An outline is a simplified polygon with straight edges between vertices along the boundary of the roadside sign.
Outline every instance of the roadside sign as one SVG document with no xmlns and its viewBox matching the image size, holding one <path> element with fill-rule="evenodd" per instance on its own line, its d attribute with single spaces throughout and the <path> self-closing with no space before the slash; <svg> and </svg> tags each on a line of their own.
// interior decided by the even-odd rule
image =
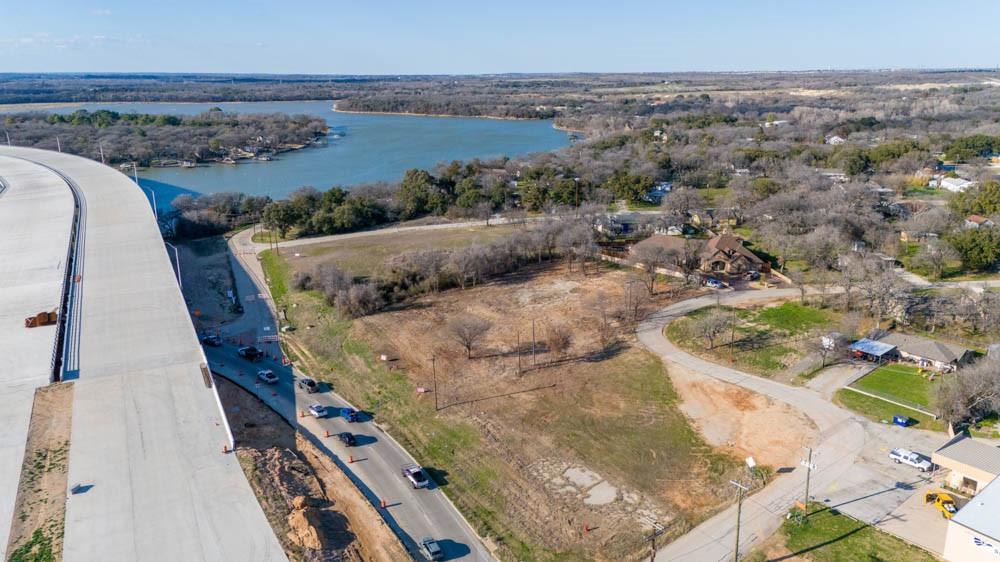
<svg viewBox="0 0 1000 562">
<path fill-rule="evenodd" d="M 815 463 L 810 463 L 806 460 L 800 460 L 800 465 L 810 470 L 816 470 L 817 467 Z"/>
<path fill-rule="evenodd" d="M 745 463 L 747 464 L 748 468 L 753 469 L 756 465 L 755 459 L 751 456 L 750 456 L 745 459 Z"/>
</svg>

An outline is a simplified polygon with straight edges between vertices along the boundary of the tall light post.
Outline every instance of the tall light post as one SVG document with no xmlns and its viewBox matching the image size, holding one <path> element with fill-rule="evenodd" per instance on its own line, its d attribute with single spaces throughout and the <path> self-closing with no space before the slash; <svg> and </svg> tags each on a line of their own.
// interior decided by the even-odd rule
<svg viewBox="0 0 1000 562">
<path fill-rule="evenodd" d="M 5 133 L 8 146 L 11 147 L 12 145 L 9 133 L 6 129 L 4 131 Z"/>
<path fill-rule="evenodd" d="M 133 178 L 137 186 L 141 188 L 149 191 L 151 195 L 151 201 L 155 219 L 156 219 L 158 223 L 158 211 L 155 190 L 146 186 L 142 186 L 137 175 L 137 164 L 133 160 L 132 164 L 133 170 Z"/>
<path fill-rule="evenodd" d="M 175 259 L 174 259 L 176 266 L 176 273 L 179 289 L 183 292 L 183 287 L 181 274 L 180 267 L 179 255 L 177 247 L 170 243 L 171 242 L 164 241 L 165 244 L 173 250 Z"/>
</svg>

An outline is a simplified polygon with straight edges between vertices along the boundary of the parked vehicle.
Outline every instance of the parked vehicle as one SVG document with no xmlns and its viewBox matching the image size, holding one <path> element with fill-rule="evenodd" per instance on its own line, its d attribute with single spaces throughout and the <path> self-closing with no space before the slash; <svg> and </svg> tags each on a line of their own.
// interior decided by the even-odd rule
<svg viewBox="0 0 1000 562">
<path fill-rule="evenodd" d="M 212 334 L 208 334 L 201 337 L 201 344 L 212 347 L 219 347 L 223 344 L 222 338 L 218 335 Z"/>
<path fill-rule="evenodd" d="M 259 380 L 267 384 L 276 384 L 279 380 L 278 376 L 274 374 L 272 370 L 267 369 L 258 371 L 257 376 Z"/>
<path fill-rule="evenodd" d="M 257 361 L 261 359 L 264 355 L 262 351 L 253 346 L 247 346 L 239 348 L 237 352 L 239 356 L 252 361 Z"/>
<path fill-rule="evenodd" d="M 906 464 L 914 467 L 918 469 L 922 472 L 927 472 L 933 470 L 933 464 L 924 456 L 904 448 L 894 448 L 889 454 L 889 458 L 898 464 Z"/>
<path fill-rule="evenodd" d="M 426 556 L 431 560 L 442 560 L 444 556 L 443 551 L 437 541 L 429 537 L 424 537 L 420 543 L 421 549 Z"/>
<path fill-rule="evenodd" d="M 317 383 L 312 379 L 303 377 L 303 378 L 298 379 L 297 384 L 299 388 L 308 393 L 314 393 L 318 391 L 319 387 Z"/>
<path fill-rule="evenodd" d="M 933 503 L 934 507 L 939 510 L 945 519 L 950 519 L 957 513 L 958 509 L 954 500 L 949 494 L 942 492 L 929 492 L 925 494 L 925 503 Z"/>
<path fill-rule="evenodd" d="M 352 433 L 348 432 L 342 432 L 337 435 L 340 440 L 344 445 L 349 446 L 354 446 L 357 444 L 356 437 Z"/>
<path fill-rule="evenodd" d="M 705 279 L 705 285 L 710 288 L 717 289 L 721 289 L 725 288 L 725 284 L 721 281 L 714 278 L 709 277 Z"/>
<path fill-rule="evenodd" d="M 749 281 L 756 281 L 760 279 L 760 272 L 752 270 L 748 271 L 744 274 L 744 278 Z"/>
<path fill-rule="evenodd" d="M 423 469 L 419 466 L 415 464 L 411 464 L 407 465 L 404 465 L 401 469 L 402 476 L 409 481 L 414 489 L 423 488 L 428 487 L 429 481 Z"/>
<path fill-rule="evenodd" d="M 321 404 L 316 403 L 309 406 L 309 412 L 313 417 L 318 418 L 324 418 L 327 414 L 327 407 Z"/>
<path fill-rule="evenodd" d="M 358 421 L 358 412 L 352 408 L 340 408 L 340 415 L 347 421 L 352 423 Z"/>
</svg>

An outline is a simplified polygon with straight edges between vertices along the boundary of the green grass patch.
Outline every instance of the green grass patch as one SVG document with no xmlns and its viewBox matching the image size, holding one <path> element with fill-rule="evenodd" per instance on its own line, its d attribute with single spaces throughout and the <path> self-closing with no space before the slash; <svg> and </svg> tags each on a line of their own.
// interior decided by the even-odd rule
<svg viewBox="0 0 1000 562">
<path fill-rule="evenodd" d="M 766 308 L 760 311 L 756 319 L 774 329 L 781 330 L 794 334 L 798 334 L 828 324 L 831 314 L 824 310 L 790 301 L 779 306 Z"/>
<path fill-rule="evenodd" d="M 848 389 L 842 389 L 837 391 L 834 397 L 835 402 L 842 406 L 862 415 L 874 421 L 890 423 L 894 415 L 898 414 L 907 416 L 916 423 L 910 427 L 934 431 L 945 431 L 945 423 L 940 420 L 935 420 L 931 417 L 906 408 L 901 407 L 881 399 L 861 394 Z"/>
<path fill-rule="evenodd" d="M 646 201 L 628 201 L 627 206 L 628 210 L 634 211 L 649 210 L 657 210 L 661 207 L 659 203 L 654 203 Z"/>
<path fill-rule="evenodd" d="M 295 232 L 294 230 L 288 232 L 283 238 L 276 232 L 263 230 L 253 234 L 251 237 L 251 241 L 255 243 L 267 244 L 268 243 L 289 241 L 296 239 Z"/>
<path fill-rule="evenodd" d="M 921 375 L 918 368 L 913 366 L 900 364 L 889 364 L 876 369 L 853 384 L 857 388 L 907 404 L 911 404 L 928 409 L 933 407 L 934 394 L 940 383 L 941 375 L 937 375 L 933 382 L 926 376 Z"/>
<path fill-rule="evenodd" d="M 258 255 L 264 271 L 272 298 L 276 303 L 281 301 L 288 292 L 288 287 L 291 280 L 291 269 L 285 259 L 272 250 L 266 250 Z"/>
<path fill-rule="evenodd" d="M 809 514 L 804 523 L 798 523 L 794 520 L 786 520 L 780 530 L 785 539 L 785 546 L 796 555 L 817 562 L 856 562 L 861 561 L 904 562 L 933 562 L 938 559 L 925 551 L 877 529 L 818 504 L 809 504 Z"/>
<path fill-rule="evenodd" d="M 29 541 L 14 550 L 9 556 L 9 562 L 54 562 L 56 559 L 53 546 L 53 538 L 44 533 L 42 529 L 35 529 Z"/>
<path fill-rule="evenodd" d="M 925 199 L 946 200 L 951 196 L 951 192 L 946 190 L 933 188 L 926 186 L 910 186 L 905 189 L 903 194 L 904 198 L 921 199 Z"/>
</svg>

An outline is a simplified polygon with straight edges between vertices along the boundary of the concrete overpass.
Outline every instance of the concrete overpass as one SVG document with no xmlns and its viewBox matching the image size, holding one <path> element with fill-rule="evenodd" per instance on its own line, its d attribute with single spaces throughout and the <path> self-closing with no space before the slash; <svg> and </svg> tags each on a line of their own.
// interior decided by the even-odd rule
<svg viewBox="0 0 1000 562">
<path fill-rule="evenodd" d="M 4 407 L 0 414 L 0 543 L 5 545 L 22 456 L 33 390 L 53 375 L 75 382 L 68 487 L 85 486 L 85 493 L 67 493 L 64 559 L 68 561 L 113 560 L 282 560 L 287 559 L 233 454 L 223 454 L 223 446 L 232 448 L 232 437 L 146 196 L 126 176 L 97 162 L 74 156 L 35 149 L 0 147 L 0 178 L 6 187 L 0 197 L 0 264 L 0 382 Z M 60 326 L 25 330 L 23 317 L 65 304 Z"/>
</svg>

